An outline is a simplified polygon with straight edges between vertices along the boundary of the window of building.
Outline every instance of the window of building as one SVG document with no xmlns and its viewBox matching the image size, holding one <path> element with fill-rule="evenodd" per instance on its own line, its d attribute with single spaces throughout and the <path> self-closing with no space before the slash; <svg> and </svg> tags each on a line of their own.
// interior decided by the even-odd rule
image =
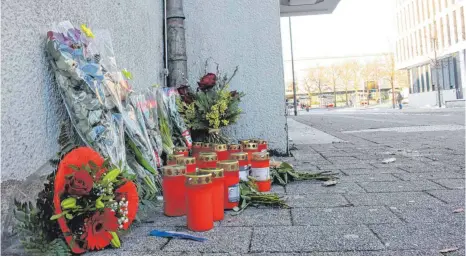
<svg viewBox="0 0 466 257">
<path fill-rule="evenodd" d="M 450 82 L 449 86 L 450 89 L 454 89 L 457 88 L 458 82 L 457 76 L 458 78 L 457 69 L 457 60 L 455 56 L 453 56 L 448 58 L 449 68 L 449 82 Z"/>
<path fill-rule="evenodd" d="M 431 72 L 432 84 L 431 82 L 432 86 L 432 91 L 434 91 L 438 90 L 438 86 L 439 84 L 438 82 L 437 69 L 435 66 L 436 65 L 433 65 L 430 70 Z"/>
<path fill-rule="evenodd" d="M 426 65 L 425 68 L 425 73 L 426 87 L 426 91 L 431 91 L 430 78 L 430 69 L 429 65 Z"/>
<path fill-rule="evenodd" d="M 438 39 L 439 39 L 438 41 L 439 49 L 443 49 L 445 46 L 445 39 L 444 28 L 443 17 L 441 17 L 440 20 L 440 25 L 439 23 L 440 29 L 440 35 L 438 35 Z"/>
<path fill-rule="evenodd" d="M 422 29 L 420 29 L 417 34 L 418 34 L 419 49 L 420 55 L 423 55 L 424 54 L 423 41 L 422 34 L 421 33 Z"/>
<path fill-rule="evenodd" d="M 417 7 L 416 10 L 416 24 L 419 24 L 421 22 L 420 9 L 420 4 L 419 0 L 415 0 L 417 1 L 415 3 Z"/>
<path fill-rule="evenodd" d="M 444 90 L 446 90 L 450 88 L 450 82 L 449 69 L 449 65 L 448 58 L 444 59 L 442 59 L 440 65 L 440 70 L 442 81 L 442 87 L 440 87 Z"/>
<path fill-rule="evenodd" d="M 445 41 L 449 44 L 447 45 L 448 47 L 451 46 L 451 38 L 450 21 L 449 17 L 450 18 L 448 14 L 446 16 L 446 25 L 447 37 L 447 41 Z"/>
<path fill-rule="evenodd" d="M 423 28 L 423 37 L 425 41 L 425 52 L 428 53 L 430 52 L 429 46 L 430 44 L 430 37 L 428 36 L 427 27 L 427 26 Z"/>
<path fill-rule="evenodd" d="M 420 80 L 421 88 L 421 92 L 425 92 L 425 78 L 424 74 L 425 75 L 423 71 L 424 67 L 422 66 L 418 69 L 420 69 L 420 75 L 421 73 Z"/>
<path fill-rule="evenodd" d="M 458 32 L 457 19 L 456 10 L 454 10 L 453 13 L 453 31 L 454 29 L 453 38 L 453 42 L 455 45 L 458 41 Z"/>
<path fill-rule="evenodd" d="M 464 15 L 464 6 L 462 6 L 460 10 L 461 24 L 462 28 L 461 29 L 461 36 L 462 40 L 466 40 L 466 23 Z"/>
<path fill-rule="evenodd" d="M 435 4 L 436 0 L 431 0 L 432 6 L 432 15 L 434 18 L 435 20 L 436 12 L 436 2 Z"/>
</svg>

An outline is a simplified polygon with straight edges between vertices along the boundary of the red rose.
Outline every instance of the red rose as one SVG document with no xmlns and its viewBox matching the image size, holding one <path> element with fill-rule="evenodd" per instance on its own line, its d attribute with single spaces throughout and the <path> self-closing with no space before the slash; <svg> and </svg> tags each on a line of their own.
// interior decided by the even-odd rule
<svg viewBox="0 0 466 257">
<path fill-rule="evenodd" d="M 110 232 L 116 232 L 118 228 L 118 219 L 115 215 L 115 212 L 108 208 L 105 208 L 103 212 L 97 212 L 92 216 L 84 220 L 84 233 L 82 234 L 80 239 L 84 241 L 85 248 L 92 250 L 99 250 L 104 248 L 109 245 L 113 237 Z"/>
<path fill-rule="evenodd" d="M 62 214 L 61 203 L 61 197 L 65 191 L 65 187 L 67 182 L 67 177 L 77 172 L 70 167 L 72 165 L 79 167 L 92 161 L 99 167 L 103 166 L 104 160 L 95 150 L 88 147 L 79 147 L 66 154 L 60 162 L 55 176 L 54 187 L 54 194 L 53 203 L 54 201 L 55 214 Z M 71 250 L 75 254 L 80 254 L 85 252 L 86 250 L 80 246 L 76 239 L 71 235 L 71 231 L 64 216 L 63 216 L 58 219 L 58 223 L 64 235 L 64 237 Z M 105 169 L 101 169 L 96 175 L 96 182 L 105 171 Z"/>
<path fill-rule="evenodd" d="M 208 73 L 201 78 L 200 82 L 199 83 L 198 81 L 199 89 L 204 90 L 206 90 L 211 88 L 214 86 L 215 86 L 217 78 L 215 74 L 211 73 Z"/>
<path fill-rule="evenodd" d="M 86 171 L 81 170 L 79 171 L 75 171 L 72 176 L 72 177 L 67 180 L 66 189 L 69 194 L 79 196 L 88 195 L 91 190 L 93 186 L 93 179 L 90 174 Z"/>
<path fill-rule="evenodd" d="M 190 91 L 189 90 L 189 86 L 185 85 L 183 85 L 177 88 L 178 92 L 180 95 L 182 100 L 187 104 L 191 104 L 194 100 L 192 95 Z"/>
</svg>

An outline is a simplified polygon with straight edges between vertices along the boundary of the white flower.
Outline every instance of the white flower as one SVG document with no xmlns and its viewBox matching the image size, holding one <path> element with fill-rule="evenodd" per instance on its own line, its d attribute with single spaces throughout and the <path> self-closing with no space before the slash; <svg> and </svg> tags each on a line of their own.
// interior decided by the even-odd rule
<svg viewBox="0 0 466 257">
<path fill-rule="evenodd" d="M 123 197 L 122 200 L 123 201 L 127 200 Z"/>
<path fill-rule="evenodd" d="M 123 227 L 123 225 L 120 225 L 119 228 L 122 229 Z"/>
</svg>

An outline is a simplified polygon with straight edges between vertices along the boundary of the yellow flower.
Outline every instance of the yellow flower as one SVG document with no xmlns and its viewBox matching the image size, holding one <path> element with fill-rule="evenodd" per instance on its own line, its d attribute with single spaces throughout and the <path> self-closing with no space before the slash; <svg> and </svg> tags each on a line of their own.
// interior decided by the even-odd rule
<svg viewBox="0 0 466 257">
<path fill-rule="evenodd" d="M 81 24 L 81 29 L 84 34 L 88 37 L 90 38 L 94 38 L 94 34 L 92 33 L 91 29 L 86 26 L 85 24 Z"/>
</svg>

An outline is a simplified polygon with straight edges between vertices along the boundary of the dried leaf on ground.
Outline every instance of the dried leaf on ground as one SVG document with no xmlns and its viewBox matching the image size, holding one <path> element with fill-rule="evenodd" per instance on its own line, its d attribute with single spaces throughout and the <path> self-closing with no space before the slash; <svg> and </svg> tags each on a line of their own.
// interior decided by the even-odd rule
<svg viewBox="0 0 466 257">
<path fill-rule="evenodd" d="M 450 248 L 446 248 L 439 251 L 441 253 L 447 253 L 456 251 L 460 248 L 456 247 L 448 247 Z"/>
<path fill-rule="evenodd" d="M 392 163 L 396 161 L 396 158 L 387 158 L 389 159 L 385 159 L 381 162 L 384 164 Z"/>
<path fill-rule="evenodd" d="M 326 186 L 327 187 L 336 185 L 338 182 L 335 180 L 328 180 L 330 181 L 326 181 L 322 183 L 322 186 Z"/>
<path fill-rule="evenodd" d="M 458 208 L 460 209 L 456 209 L 452 212 L 455 213 L 463 213 L 464 212 L 464 208 Z"/>
</svg>

